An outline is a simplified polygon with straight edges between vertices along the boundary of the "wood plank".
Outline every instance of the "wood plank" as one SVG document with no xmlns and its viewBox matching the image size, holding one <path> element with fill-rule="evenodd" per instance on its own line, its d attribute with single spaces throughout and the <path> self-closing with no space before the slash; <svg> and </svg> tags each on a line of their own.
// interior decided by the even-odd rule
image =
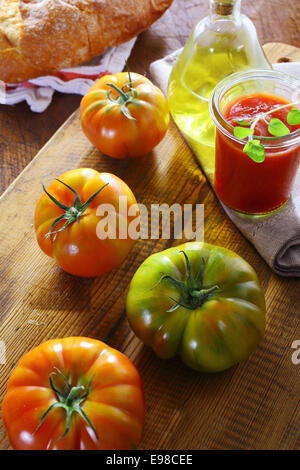
<svg viewBox="0 0 300 470">
<path fill-rule="evenodd" d="M 299 321 L 300 302 L 299 295 L 299 281 L 285 280 L 275 276 L 249 243 L 245 240 L 224 213 L 209 187 L 191 152 L 172 123 L 164 141 L 150 154 L 138 160 L 117 161 L 104 156 L 90 145 L 81 132 L 78 112 L 75 112 L 0 198 L 0 303 L 0 340 L 6 341 L 7 363 L 0 366 L 0 398 L 5 393 L 6 381 L 14 365 L 25 352 L 48 339 L 62 336 L 85 335 L 101 339 L 124 352 L 134 361 L 143 376 L 147 408 L 145 430 L 140 449 L 187 449 L 246 448 L 290 449 L 299 448 L 299 421 L 300 417 L 299 396 L 299 366 L 291 364 L 292 341 L 300 338 Z M 66 170 L 83 166 L 114 173 L 126 181 L 133 190 L 139 203 L 205 203 L 205 240 L 234 250 L 246 259 L 257 271 L 266 294 L 268 313 L 267 331 L 260 346 L 247 361 L 223 373 L 214 375 L 200 374 L 186 368 L 179 360 L 161 361 L 133 335 L 125 318 L 124 305 L 128 285 L 139 264 L 151 253 L 171 245 L 172 241 L 154 240 L 138 241 L 120 268 L 98 279 L 80 279 L 66 274 L 38 249 L 32 224 L 35 204 L 42 191 L 41 182 L 46 185 Z M 0 448 L 7 449 L 9 444 L 1 421 L 0 436 Z M 273 45 L 266 48 L 271 60 L 278 60 L 273 54 L 279 49 Z M 281 52 L 293 59 L 294 55 L 285 49 Z"/>
<path fill-rule="evenodd" d="M 293 62 L 300 61 L 300 48 L 290 45 L 278 42 L 271 42 L 273 43 L 268 43 L 264 45 L 264 49 L 268 57 L 272 57 L 272 63 L 279 62 Z"/>
</svg>

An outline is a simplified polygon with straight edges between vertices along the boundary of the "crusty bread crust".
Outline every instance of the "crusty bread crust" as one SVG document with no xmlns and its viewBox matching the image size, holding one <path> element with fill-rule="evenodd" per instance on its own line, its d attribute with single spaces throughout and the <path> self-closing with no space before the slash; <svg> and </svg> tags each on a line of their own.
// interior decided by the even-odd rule
<svg viewBox="0 0 300 470">
<path fill-rule="evenodd" d="M 0 0 L 0 79 L 8 83 L 16 83 L 39 76 L 51 73 L 59 69 L 80 64 L 104 52 L 106 48 L 120 44 L 132 38 L 147 28 L 162 15 L 171 4 L 173 0 Z"/>
</svg>

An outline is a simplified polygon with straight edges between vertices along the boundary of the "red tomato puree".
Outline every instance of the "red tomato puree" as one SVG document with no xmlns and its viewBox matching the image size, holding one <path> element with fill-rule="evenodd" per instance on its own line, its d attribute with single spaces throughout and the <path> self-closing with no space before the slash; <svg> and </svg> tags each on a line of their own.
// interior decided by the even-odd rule
<svg viewBox="0 0 300 470">
<path fill-rule="evenodd" d="M 215 189 L 221 200 L 228 206 L 239 211 L 249 213 L 265 213 L 276 209 L 286 202 L 289 197 L 292 185 L 300 160 L 300 145 L 285 147 L 280 146 L 281 138 L 276 148 L 270 149 L 265 149 L 265 161 L 260 163 L 254 162 L 243 150 L 244 145 L 233 140 L 217 129 L 216 138 L 216 156 Z M 236 121 L 248 121 L 261 113 L 266 112 L 279 105 L 290 103 L 279 96 L 261 93 L 242 96 L 228 105 L 223 112 L 223 116 L 233 127 L 238 125 Z M 287 123 L 287 113 L 292 108 L 288 107 L 274 112 L 266 117 L 267 123 L 272 118 L 277 118 L 283 121 L 292 132 L 300 128 L 300 125 L 290 127 Z M 255 127 L 255 136 L 273 137 L 268 133 L 268 125 L 262 118 Z"/>
</svg>

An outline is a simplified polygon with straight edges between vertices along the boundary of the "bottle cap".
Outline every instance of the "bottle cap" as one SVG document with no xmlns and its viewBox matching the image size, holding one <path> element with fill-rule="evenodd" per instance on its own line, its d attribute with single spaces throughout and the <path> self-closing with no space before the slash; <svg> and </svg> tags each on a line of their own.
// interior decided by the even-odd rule
<svg viewBox="0 0 300 470">
<path fill-rule="evenodd" d="M 222 1 L 217 1 L 215 7 L 215 13 L 218 15 L 223 16 L 227 16 L 232 14 L 234 6 L 235 1 L 234 0 L 230 0 L 228 1 L 224 0 Z"/>
</svg>

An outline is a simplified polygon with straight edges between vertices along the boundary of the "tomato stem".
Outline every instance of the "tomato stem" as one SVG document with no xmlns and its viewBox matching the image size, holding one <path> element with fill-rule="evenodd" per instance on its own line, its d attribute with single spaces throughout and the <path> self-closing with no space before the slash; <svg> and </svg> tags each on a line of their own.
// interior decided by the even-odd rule
<svg viewBox="0 0 300 470">
<path fill-rule="evenodd" d="M 114 90 L 118 92 L 120 96 L 118 98 L 120 99 L 121 97 L 123 101 L 126 102 L 128 101 L 128 97 L 126 93 L 120 88 L 116 85 L 112 83 L 107 83 L 107 86 L 109 86 L 113 88 Z M 117 101 L 112 98 L 111 99 L 111 94 L 112 90 L 109 90 L 108 92 L 108 96 L 111 101 Z"/>
<path fill-rule="evenodd" d="M 131 75 L 128 69 L 129 82 L 124 85 L 121 89 L 113 83 L 107 83 L 106 85 L 114 89 L 118 94 L 117 98 L 113 99 L 111 96 L 112 90 L 107 91 L 107 95 L 108 99 L 112 102 L 119 105 L 121 109 L 121 111 L 127 118 L 131 120 L 136 120 L 131 114 L 127 106 L 128 104 L 133 102 L 137 96 L 137 92 L 132 87 L 132 82 Z M 125 88 L 129 88 L 126 93 Z"/>
<path fill-rule="evenodd" d="M 173 297 L 168 297 L 176 303 L 167 311 L 172 312 L 181 307 L 191 310 L 194 310 L 200 307 L 203 303 L 216 295 L 220 288 L 216 285 L 209 288 L 203 288 L 203 278 L 205 267 L 205 261 L 202 257 L 202 264 L 199 272 L 196 278 L 193 277 L 190 261 L 187 255 L 184 251 L 179 251 L 184 255 L 186 264 L 187 278 L 185 282 L 174 278 L 168 275 L 163 275 L 158 284 L 165 279 L 170 282 L 179 289 L 181 296 L 179 300 L 174 299 Z"/>
<path fill-rule="evenodd" d="M 64 433 L 57 440 L 57 442 L 67 435 L 71 426 L 71 417 L 74 412 L 78 413 L 93 431 L 97 440 L 99 440 L 97 432 L 90 420 L 83 410 L 80 405 L 89 395 L 92 378 L 86 387 L 82 386 L 84 385 L 71 387 L 66 377 L 58 368 L 55 368 L 57 372 L 53 372 L 49 375 L 49 382 L 51 388 L 58 398 L 58 401 L 52 404 L 43 414 L 34 432 L 35 435 L 48 415 L 53 409 L 62 408 L 66 411 L 66 425 Z M 62 377 L 65 385 L 63 391 L 59 390 L 55 385 L 52 378 L 52 375 L 57 375 L 57 373 Z"/>
<path fill-rule="evenodd" d="M 95 198 L 109 183 L 107 183 L 103 186 L 90 197 L 86 202 L 82 204 L 79 196 L 76 190 L 67 184 L 62 181 L 57 179 L 61 184 L 65 185 L 68 189 L 74 193 L 75 199 L 72 206 L 67 206 L 63 204 L 59 201 L 45 189 L 44 185 L 42 185 L 45 192 L 52 201 L 55 204 L 65 212 L 54 221 L 51 226 L 50 231 L 45 235 L 45 239 L 46 238 L 50 237 L 50 240 L 53 241 L 53 235 L 63 231 L 71 224 L 76 221 L 78 223 L 79 219 L 83 214 L 88 207 Z M 54 228 L 60 220 L 66 220 L 65 225 L 58 230 L 54 231 Z"/>
</svg>

